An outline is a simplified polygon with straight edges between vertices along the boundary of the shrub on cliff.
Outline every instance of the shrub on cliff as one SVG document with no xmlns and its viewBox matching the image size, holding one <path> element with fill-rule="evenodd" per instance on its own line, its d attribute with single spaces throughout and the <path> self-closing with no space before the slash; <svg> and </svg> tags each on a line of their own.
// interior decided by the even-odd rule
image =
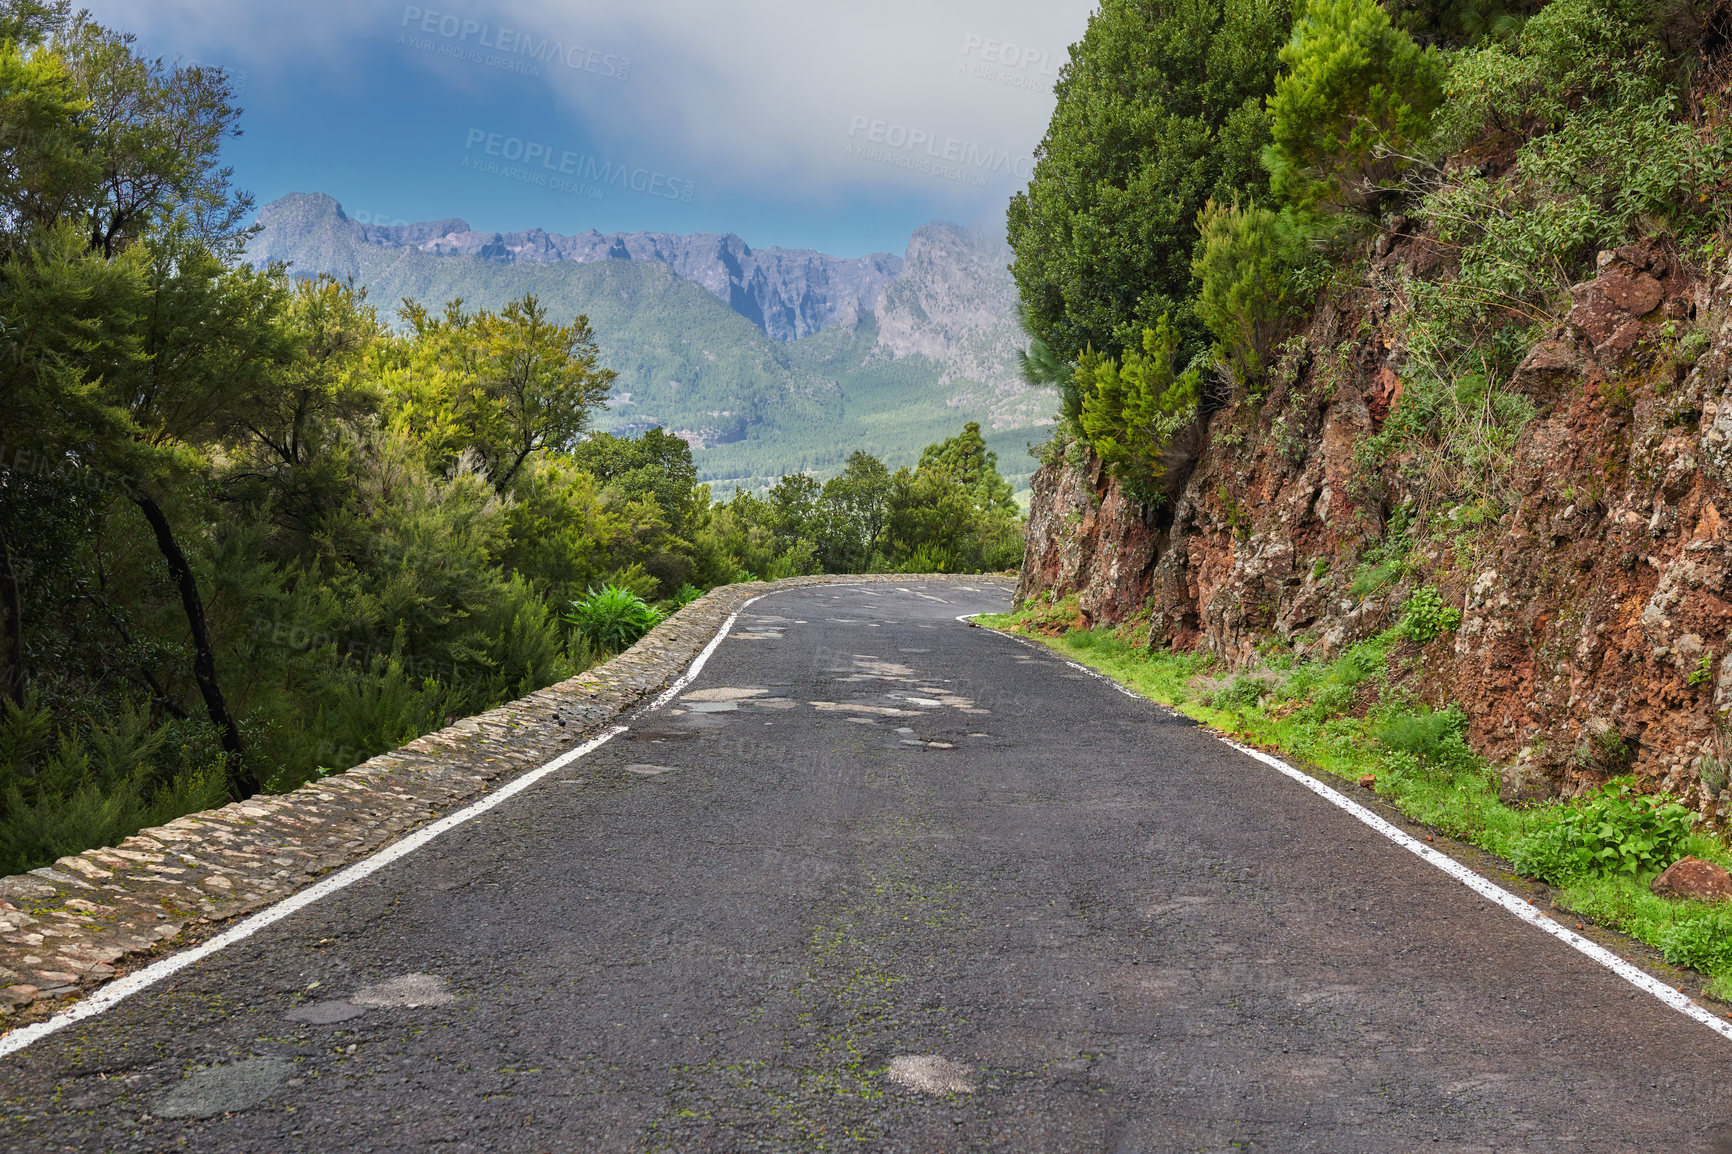
<svg viewBox="0 0 1732 1154">
<path fill-rule="evenodd" d="M 1067 362 L 1091 347 L 1112 356 L 1139 346 L 1142 332 L 1167 314 L 1186 338 L 1185 360 L 1203 347 L 1203 335 L 1184 307 L 1192 294 L 1190 260 L 1197 214 L 1208 201 L 1267 188 L 1257 157 L 1269 134 L 1263 102 L 1278 68 L 1277 54 L 1290 26 L 1290 0 L 1199 0 L 1179 5 L 1152 0 L 1104 0 L 1055 84 L 1057 103 L 1027 188 L 1009 205 L 1008 226 L 1026 328 Z"/>
<path fill-rule="evenodd" d="M 1376 0 L 1308 0 L 1299 11 L 1292 38 L 1279 55 L 1287 70 L 1277 79 L 1268 103 L 1272 140 L 1262 153 L 1274 193 L 1297 207 L 1374 211 L 1396 178 L 1416 162 L 1418 149 L 1429 135 L 1431 115 L 1441 102 L 1445 62 L 1435 49 L 1421 49 L 1406 32 L 1392 26 L 1388 13 Z"/>
<path fill-rule="evenodd" d="M 1083 431 L 1097 455 L 1125 483 L 1133 496 L 1148 503 L 1160 498 L 1157 482 L 1165 474 L 1165 454 L 1174 437 L 1197 419 L 1201 388 L 1201 372 L 1193 368 L 1181 373 L 1175 370 L 1175 356 L 1180 338 L 1164 316 L 1154 328 L 1143 331 L 1142 350 L 1128 349 L 1117 359 L 1087 350 L 1079 360 L 1077 373 Z"/>
<path fill-rule="evenodd" d="M 1239 388 L 1252 390 L 1263 375 L 1272 347 L 1308 297 L 1293 275 L 1306 264 L 1309 254 L 1306 227 L 1295 214 L 1256 207 L 1241 208 L 1237 201 L 1223 205 L 1211 200 L 1198 218 L 1199 239 L 1192 265 L 1198 286 L 1196 312 L 1214 339 L 1214 355 L 1228 368 Z"/>
</svg>

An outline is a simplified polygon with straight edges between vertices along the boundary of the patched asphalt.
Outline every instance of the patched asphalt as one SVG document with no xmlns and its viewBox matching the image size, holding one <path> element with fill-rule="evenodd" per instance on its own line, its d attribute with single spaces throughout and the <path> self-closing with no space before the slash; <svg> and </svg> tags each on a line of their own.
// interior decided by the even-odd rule
<svg viewBox="0 0 1732 1154">
<path fill-rule="evenodd" d="M 689 693 L 594 753 L 359 883 L 0 1063 L 0 1149 L 11 1151 L 810 1151 L 1732 1151 L 1731 1044 L 1474 894 L 1307 791 L 1168 712 L 1125 696 L 1049 654 L 956 622 L 957 614 L 1004 608 L 1004 589 L 912 584 L 781 591 L 748 608 Z"/>
</svg>

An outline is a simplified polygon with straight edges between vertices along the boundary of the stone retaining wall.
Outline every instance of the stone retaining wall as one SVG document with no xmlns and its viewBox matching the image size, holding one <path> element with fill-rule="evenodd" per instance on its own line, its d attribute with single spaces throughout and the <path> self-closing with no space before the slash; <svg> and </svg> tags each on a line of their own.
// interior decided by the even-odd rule
<svg viewBox="0 0 1732 1154">
<path fill-rule="evenodd" d="M 588 672 L 417 739 L 391 752 L 283 795 L 261 795 L 145 830 L 114 847 L 89 850 L 26 874 L 0 879 L 0 1014 L 9 1026 L 52 1012 L 59 1001 L 84 995 L 131 962 L 206 935 L 204 927 L 257 910 L 289 895 L 333 870 L 362 859 L 511 776 L 543 764 L 606 726 L 680 676 L 729 615 L 751 598 L 777 589 L 825 584 L 961 582 L 998 583 L 1002 578 L 896 575 L 799 578 L 719 587 L 679 611 L 620 656 Z"/>
</svg>

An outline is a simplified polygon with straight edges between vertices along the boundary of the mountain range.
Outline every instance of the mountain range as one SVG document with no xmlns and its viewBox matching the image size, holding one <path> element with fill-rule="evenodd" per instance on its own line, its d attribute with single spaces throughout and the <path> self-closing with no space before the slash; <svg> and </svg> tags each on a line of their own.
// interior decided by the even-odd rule
<svg viewBox="0 0 1732 1154">
<path fill-rule="evenodd" d="M 628 433 L 660 425 L 690 441 L 701 475 L 721 497 L 736 487 L 759 488 L 790 472 L 833 475 L 856 448 L 876 454 L 893 467 L 914 462 L 923 446 L 978 420 L 1012 484 L 1025 489 L 1034 466 L 1025 446 L 1042 439 L 1057 401 L 1050 390 L 1031 389 L 1021 380 L 1016 353 L 1024 339 L 1016 322 L 1016 294 L 1003 241 L 939 221 L 916 229 L 902 257 L 882 252 L 847 259 L 803 249 L 753 248 L 733 234 L 479 232 L 457 219 L 389 226 L 355 222 L 329 195 L 292 193 L 262 208 L 247 257 L 254 263 L 285 262 L 294 274 L 353 278 L 386 313 L 404 298 L 436 308 L 459 296 L 472 308 L 495 308 L 531 292 L 560 314 L 589 316 L 606 364 L 619 375 L 598 427 Z"/>
</svg>

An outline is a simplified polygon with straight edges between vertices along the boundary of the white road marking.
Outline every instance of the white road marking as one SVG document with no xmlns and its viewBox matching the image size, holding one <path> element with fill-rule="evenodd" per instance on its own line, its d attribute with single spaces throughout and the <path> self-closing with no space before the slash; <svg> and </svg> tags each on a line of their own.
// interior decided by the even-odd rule
<svg viewBox="0 0 1732 1154">
<path fill-rule="evenodd" d="M 1447 855 L 1401 831 L 1380 816 L 1317 779 L 1270 754 L 1212 732 L 1215 739 L 1287 776 L 1447 875 L 1531 925 L 1561 941 L 1663 1003 L 1731 1040 L 1732 1023 L 1715 1015 L 1678 990 L 1594 942 L 1567 928 L 1528 902 Z M 1136 693 L 1105 674 L 1061 657 L 1065 664 L 1107 684 L 1124 695 L 1174 714 L 1178 712 Z M 1052 652 L 1035 642 L 993 628 L 994 632 L 1017 642 Z M 966 623 L 972 614 L 956 618 Z"/>
<path fill-rule="evenodd" d="M 318 901 L 361 880 L 418 849 L 448 830 L 470 821 L 624 733 L 627 727 L 614 726 L 570 751 L 521 776 L 492 793 L 368 857 L 247 918 L 201 944 L 169 956 L 110 983 L 68 1009 L 48 1019 L 18 1028 L 0 1039 L 0 1057 L 8 1056 L 57 1031 L 103 1012 L 127 998 Z"/>
<path fill-rule="evenodd" d="M 271 906 L 248 917 L 197 946 L 175 953 L 110 983 L 57 1015 L 16 1029 L 0 1038 L 0 1058 L 17 1053 L 35 1042 L 80 1021 L 102 1013 L 127 998 L 301 910 L 331 894 L 348 887 L 421 848 L 445 832 L 470 821 L 626 732 L 628 726 L 616 725 L 463 808 L 411 834 L 370 857 L 341 870 Z M 640 713 L 652 712 L 666 705 L 694 680 L 736 622 L 740 612 L 761 598 L 755 596 L 730 615 L 683 675 Z"/>
<path fill-rule="evenodd" d="M 616 725 L 471 804 L 411 834 L 374 854 L 248 917 L 197 946 L 175 953 L 110 983 L 51 1018 L 14 1029 L 0 1038 L 0 1057 L 9 1056 L 66 1027 L 102 1013 L 127 998 L 301 910 L 331 894 L 348 887 L 426 845 L 441 834 L 472 820 L 629 730 L 626 725 Z M 750 598 L 726 618 L 716 634 L 680 677 L 634 717 L 661 709 L 693 682 L 736 623 L 741 612 L 769 593 Z M 861 588 L 839 585 L 830 588 Z"/>
</svg>

